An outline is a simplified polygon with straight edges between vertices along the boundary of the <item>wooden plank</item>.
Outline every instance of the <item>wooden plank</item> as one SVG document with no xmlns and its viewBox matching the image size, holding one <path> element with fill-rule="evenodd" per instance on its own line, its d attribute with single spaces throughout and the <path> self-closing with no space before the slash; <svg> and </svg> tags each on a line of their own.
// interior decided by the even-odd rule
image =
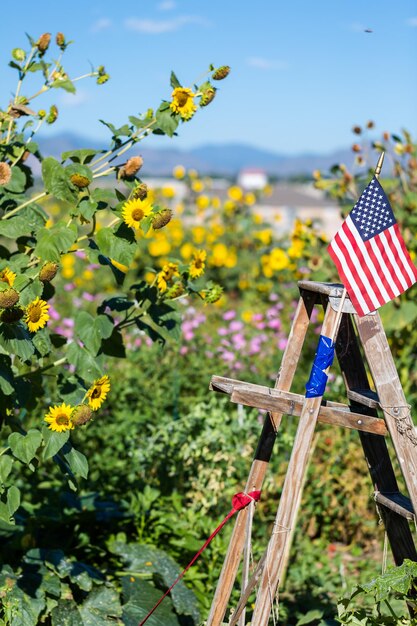
<svg viewBox="0 0 417 626">
<path fill-rule="evenodd" d="M 262 393 L 237 388 L 232 392 L 231 397 L 232 402 L 271 411 L 278 410 L 287 415 L 292 415 L 300 417 L 303 407 L 303 397 L 292 393 L 293 399 Z M 347 428 L 360 430 L 386 436 L 387 430 L 384 420 L 351 412 L 347 409 L 333 408 L 321 406 L 318 416 L 318 422 L 337 425 Z"/>
<path fill-rule="evenodd" d="M 379 492 L 375 492 L 374 497 L 375 501 L 379 504 L 397 513 L 403 517 L 411 521 L 415 520 L 415 516 L 413 508 L 410 499 L 405 496 L 399 492 L 396 492 L 387 494 Z"/>
<path fill-rule="evenodd" d="M 347 395 L 349 399 L 358 403 L 362 404 L 371 408 L 378 409 L 380 405 L 377 393 L 369 389 L 367 390 L 347 390 Z"/>
<path fill-rule="evenodd" d="M 348 389 L 360 389 L 362 395 L 364 390 L 370 390 L 368 375 L 365 367 L 352 321 L 351 316 L 343 315 L 336 345 L 336 353 L 345 382 Z M 381 436 L 359 431 L 359 435 L 367 463 L 373 486 L 376 492 L 391 493 L 399 491 L 397 482 L 385 439 Z M 401 565 L 405 558 L 417 561 L 417 554 L 408 521 L 396 512 L 382 506 L 380 511 L 396 565 Z M 358 402 L 351 399 L 351 407 L 355 412 L 373 416 L 377 415 L 375 408 L 364 406 L 362 397 Z"/>
<path fill-rule="evenodd" d="M 236 577 L 245 541 L 245 530 L 248 512 L 247 508 L 238 513 L 212 603 L 206 626 L 218 626 L 222 624 Z M 282 390 L 289 390 L 297 367 L 305 337 L 307 332 L 312 311 L 317 298 L 315 294 L 311 293 L 300 299 L 295 314 L 287 345 L 284 352 L 280 368 L 275 381 L 275 388 Z M 274 411 L 266 416 L 261 434 L 244 491 L 248 492 L 257 489 L 261 490 L 282 416 L 279 412 Z"/>
<path fill-rule="evenodd" d="M 410 412 L 398 375 L 384 330 L 378 313 L 371 316 L 360 317 L 355 314 L 355 321 L 378 395 L 381 407 L 384 413 L 385 419 L 414 510 L 417 510 L 417 438 Z"/>
</svg>

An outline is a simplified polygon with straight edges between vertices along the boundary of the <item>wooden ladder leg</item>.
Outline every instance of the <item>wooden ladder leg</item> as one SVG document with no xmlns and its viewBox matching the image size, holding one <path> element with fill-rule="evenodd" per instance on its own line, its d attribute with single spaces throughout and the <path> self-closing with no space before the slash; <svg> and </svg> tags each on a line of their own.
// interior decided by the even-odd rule
<svg viewBox="0 0 417 626">
<path fill-rule="evenodd" d="M 313 437 L 322 400 L 322 396 L 305 399 L 282 491 L 273 531 L 268 547 L 260 561 L 251 580 L 248 585 L 229 624 L 234 626 L 256 583 L 260 577 L 260 584 L 252 619 L 252 623 L 257 626 L 267 626 L 271 611 L 274 596 L 284 569 L 285 561 L 285 555 L 288 550 L 288 543 L 292 536 L 291 529 L 294 527 L 301 499 L 303 485 Z M 333 332 L 338 313 L 328 306 L 321 331 L 324 336 L 330 336 Z"/>
<path fill-rule="evenodd" d="M 247 522 L 248 509 L 243 509 L 238 515 L 234 527 L 207 621 L 207 626 L 220 626 L 224 618 L 237 573 L 245 541 L 245 530 Z M 312 311 L 318 295 L 307 291 L 302 291 L 277 377 L 274 387 L 284 391 L 289 391 L 292 383 L 306 335 Z M 261 490 L 282 416 L 281 413 L 273 412 L 266 416 L 261 434 L 244 491 Z"/>
<path fill-rule="evenodd" d="M 398 374 L 384 330 L 378 313 L 361 317 L 355 315 L 355 321 L 377 392 L 381 409 L 383 410 L 386 423 L 415 513 L 417 513 L 417 439 L 409 408 L 399 379 Z"/>
<path fill-rule="evenodd" d="M 336 344 L 336 352 L 342 373 L 345 380 L 347 389 L 353 389 L 369 391 L 370 387 L 367 374 L 350 315 L 345 315 L 342 320 Z M 385 437 L 369 433 L 358 431 L 375 492 L 388 493 L 395 493 L 399 490 L 386 442 Z M 379 508 L 386 531 L 396 566 L 401 564 L 406 558 L 417 562 L 417 554 L 409 524 L 406 518 L 380 503 Z M 351 408 L 354 412 L 377 417 L 377 411 L 358 402 L 350 401 Z"/>
</svg>

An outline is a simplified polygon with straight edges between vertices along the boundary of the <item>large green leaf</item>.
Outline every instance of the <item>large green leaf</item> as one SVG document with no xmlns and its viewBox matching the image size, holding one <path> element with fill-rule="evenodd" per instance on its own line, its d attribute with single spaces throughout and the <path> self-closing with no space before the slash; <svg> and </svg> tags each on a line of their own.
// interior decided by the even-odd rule
<svg viewBox="0 0 417 626">
<path fill-rule="evenodd" d="M 5 484 L 13 466 L 14 460 L 11 456 L 7 454 L 3 454 L 0 458 L 0 483 Z"/>
<path fill-rule="evenodd" d="M 10 325 L 0 324 L 0 345 L 8 354 L 12 355 L 12 354 L 16 355 L 23 360 L 29 360 L 34 353 L 34 347 L 27 329 L 21 322 Z"/>
<path fill-rule="evenodd" d="M 154 573 L 160 576 L 168 589 L 178 576 L 180 572 L 180 568 L 170 556 L 164 552 L 148 545 L 136 544 L 127 544 L 120 542 L 114 542 L 111 546 L 111 551 L 119 555 L 126 562 L 128 571 L 150 574 Z M 196 599 L 192 591 L 188 589 L 181 579 L 172 590 L 170 594 L 177 613 L 189 615 L 198 623 L 199 618 L 199 613 Z"/>
<path fill-rule="evenodd" d="M 123 237 L 116 235 L 111 228 L 101 228 L 96 235 L 96 241 L 101 253 L 110 258 L 124 265 L 130 266 L 135 254 L 136 249 L 136 245 L 135 245 Z"/>
<path fill-rule="evenodd" d="M 16 239 L 22 235 L 26 235 L 31 233 L 31 224 L 23 217 L 19 215 L 15 215 L 9 219 L 5 219 L 0 221 L 0 235 L 1 235 L 7 238 Z"/>
<path fill-rule="evenodd" d="M 64 449 L 63 455 L 69 466 L 71 470 L 74 475 L 79 475 L 83 478 L 87 478 L 88 474 L 88 463 L 87 459 L 84 454 L 78 451 L 68 443 Z"/>
<path fill-rule="evenodd" d="M 46 356 L 51 352 L 52 348 L 52 344 L 50 338 L 49 331 L 45 328 L 44 328 L 37 331 L 33 336 L 32 340 L 35 347 L 39 352 L 41 356 Z"/>
<path fill-rule="evenodd" d="M 59 262 L 62 253 L 67 253 L 77 238 L 77 228 L 74 224 L 67 226 L 61 222 L 50 228 L 43 228 L 38 231 L 38 241 L 35 248 L 35 254 L 43 260 L 46 261 L 50 261 Z"/>
<path fill-rule="evenodd" d="M 399 307 L 398 307 L 391 303 L 382 308 L 380 314 L 386 332 L 389 332 L 397 330 L 401 330 L 407 326 L 414 323 L 417 318 L 417 304 L 410 300 L 402 300 Z"/>
<path fill-rule="evenodd" d="M 16 278 L 15 282 L 13 286 L 20 293 L 19 304 L 23 306 L 27 305 L 31 302 L 37 297 L 41 297 L 44 287 L 43 283 L 37 278 L 32 278 L 24 274 L 19 274 Z"/>
<path fill-rule="evenodd" d="M 40 431 L 36 429 L 30 429 L 25 435 L 15 432 L 9 435 L 8 440 L 8 444 L 14 456 L 23 462 L 27 464 L 34 458 L 39 447 L 42 441 L 42 435 Z"/>
<path fill-rule="evenodd" d="M 82 620 L 81 624 L 84 626 L 106 626 L 110 625 L 114 626 L 116 622 L 116 618 L 121 617 L 122 611 L 118 594 L 114 589 L 105 585 L 96 588 L 89 594 L 84 602 L 79 608 L 79 610 Z"/>
<path fill-rule="evenodd" d="M 42 175 L 45 187 L 47 191 L 54 195 L 57 199 L 66 201 L 72 204 L 78 199 L 78 191 L 73 187 L 65 170 L 58 161 L 51 157 L 46 157 L 42 163 Z"/>
<path fill-rule="evenodd" d="M 15 193 L 22 193 L 26 189 L 28 177 L 28 168 L 16 165 L 12 169 L 12 175 L 10 181 L 4 187 L 7 191 Z"/>
<path fill-rule="evenodd" d="M 136 579 L 130 580 L 125 577 L 122 581 L 123 594 L 127 601 L 123 606 L 123 624 L 126 626 L 137 626 L 145 617 L 158 601 L 163 593 L 154 587 L 146 581 Z M 146 624 L 150 626 L 180 626 L 179 618 L 174 613 L 171 599 L 168 596 L 158 607 L 152 616 L 147 620 Z"/>
<path fill-rule="evenodd" d="M 69 431 L 59 432 L 53 431 L 46 426 L 44 426 L 42 430 L 43 439 L 45 444 L 42 455 L 44 460 L 48 459 L 52 457 L 59 452 L 69 439 L 70 433 Z"/>
<path fill-rule="evenodd" d="M 56 80 L 51 83 L 51 87 L 54 88 L 61 88 L 70 93 L 74 94 L 76 93 L 76 89 L 74 85 L 69 79 L 64 79 L 66 80 Z"/>
<path fill-rule="evenodd" d="M 100 151 L 89 149 L 80 149 L 78 150 L 67 151 L 62 153 L 62 160 L 64 161 L 68 159 L 76 163 L 86 164 L 92 161 L 92 160 Z"/>
<path fill-rule="evenodd" d="M 67 353 L 67 357 L 70 364 L 74 365 L 76 372 L 76 374 L 86 381 L 91 382 L 93 379 L 98 378 L 102 375 L 103 367 L 103 358 L 101 355 L 97 356 L 93 355 L 87 348 L 79 346 L 77 342 L 74 342 L 68 345 Z"/>
<path fill-rule="evenodd" d="M 174 114 L 167 103 L 162 103 L 155 115 L 156 117 L 156 133 L 162 133 L 168 135 L 169 137 L 173 136 L 178 126 L 180 120 L 180 116 L 178 114 Z"/>
<path fill-rule="evenodd" d="M 97 354 L 101 346 L 102 340 L 110 337 L 113 330 L 113 322 L 107 315 L 99 315 L 94 317 L 85 311 L 81 311 L 76 315 L 75 322 L 75 334 L 93 354 Z"/>
<path fill-rule="evenodd" d="M 15 486 L 13 485 L 8 488 L 7 494 L 7 506 L 10 517 L 13 517 L 14 513 L 16 512 L 20 505 L 21 497 L 20 490 Z"/>
<path fill-rule="evenodd" d="M 11 395 L 15 391 L 13 386 L 14 380 L 13 372 L 11 366 L 11 361 L 10 357 L 6 355 L 0 354 L 0 389 L 4 395 Z"/>
</svg>

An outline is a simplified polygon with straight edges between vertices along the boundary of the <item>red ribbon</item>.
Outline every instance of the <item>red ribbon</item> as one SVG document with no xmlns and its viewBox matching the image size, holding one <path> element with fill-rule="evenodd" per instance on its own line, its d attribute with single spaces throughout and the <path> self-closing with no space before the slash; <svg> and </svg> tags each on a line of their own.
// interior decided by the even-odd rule
<svg viewBox="0 0 417 626">
<path fill-rule="evenodd" d="M 222 521 L 205 542 L 189 563 L 155 605 L 138 626 L 143 626 L 145 623 L 154 612 L 164 599 L 171 591 L 174 587 L 183 577 L 188 570 L 202 553 L 231 517 L 237 512 L 243 509 L 253 501 L 257 502 L 260 498 L 261 490 L 256 490 L 246 494 L 241 492 L 234 495 L 232 499 L 232 508 L 230 511 Z"/>
</svg>

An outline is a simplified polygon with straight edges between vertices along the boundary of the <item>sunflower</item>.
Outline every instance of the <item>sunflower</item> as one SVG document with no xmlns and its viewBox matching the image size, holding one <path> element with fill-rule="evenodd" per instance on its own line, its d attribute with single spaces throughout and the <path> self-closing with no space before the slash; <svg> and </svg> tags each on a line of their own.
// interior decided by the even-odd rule
<svg viewBox="0 0 417 626">
<path fill-rule="evenodd" d="M 49 319 L 48 310 L 50 305 L 45 301 L 38 297 L 34 300 L 27 306 L 26 311 L 25 321 L 28 327 L 31 332 L 35 332 L 46 325 L 46 323 Z"/>
<path fill-rule="evenodd" d="M 189 120 L 193 116 L 197 109 L 197 107 L 194 103 L 194 99 L 195 95 L 189 88 L 178 87 L 173 90 L 172 95 L 173 99 L 170 105 L 171 110 L 175 113 L 179 113 L 183 120 Z"/>
<path fill-rule="evenodd" d="M 178 265 L 175 263 L 170 262 L 163 265 L 162 269 L 157 275 L 157 283 L 158 289 L 162 292 L 166 292 L 168 285 L 171 281 L 173 277 L 177 277 L 180 275 Z"/>
<path fill-rule="evenodd" d="M 200 276 L 204 273 L 205 266 L 205 262 L 207 254 L 205 250 L 198 250 L 194 252 L 192 260 L 189 267 L 189 273 L 192 278 L 196 278 Z"/>
<path fill-rule="evenodd" d="M 93 385 L 89 389 L 86 394 L 90 406 L 94 411 L 100 408 L 102 404 L 106 398 L 108 393 L 110 389 L 110 381 L 108 376 L 104 374 L 104 376 L 94 381 Z"/>
<path fill-rule="evenodd" d="M 145 217 L 149 216 L 152 211 L 152 204 L 149 198 L 142 199 L 138 198 L 134 198 L 124 203 L 122 211 L 122 217 L 125 223 L 130 227 L 139 230 L 141 222 Z"/>
<path fill-rule="evenodd" d="M 0 271 L 0 281 L 6 283 L 11 287 L 13 286 L 16 276 L 16 274 L 11 271 L 8 267 L 7 267 Z"/>
<path fill-rule="evenodd" d="M 69 405 L 63 403 L 59 407 L 58 405 L 50 408 L 44 419 L 49 425 L 49 429 L 58 432 L 62 432 L 75 428 L 71 418 L 73 408 Z"/>
</svg>

